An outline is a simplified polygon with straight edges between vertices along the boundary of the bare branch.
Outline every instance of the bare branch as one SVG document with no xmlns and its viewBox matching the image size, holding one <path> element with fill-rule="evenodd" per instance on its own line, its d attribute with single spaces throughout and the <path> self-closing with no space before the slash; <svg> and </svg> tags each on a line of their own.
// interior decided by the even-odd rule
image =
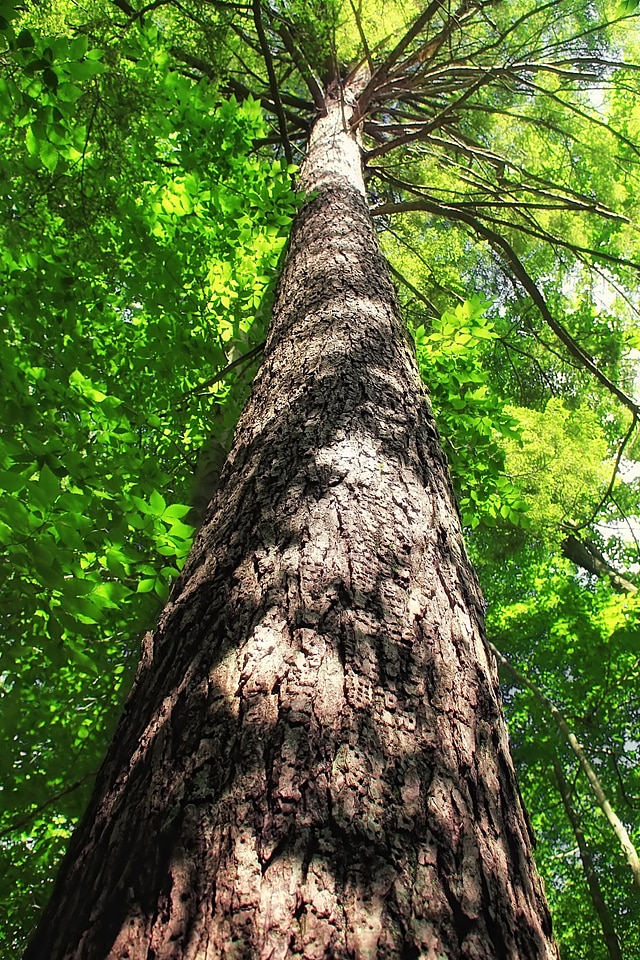
<svg viewBox="0 0 640 960">
<path fill-rule="evenodd" d="M 396 278 L 401 283 L 423 303 L 431 310 L 433 317 L 438 317 L 440 313 L 433 303 L 423 294 L 419 291 L 417 287 L 413 284 L 399 271 L 390 263 L 388 265 L 390 271 Z"/>
<path fill-rule="evenodd" d="M 573 751 L 590 785 L 597 802 L 611 826 L 623 849 L 632 872 L 635 883 L 640 889 L 640 859 L 625 827 L 615 813 L 606 796 L 594 769 L 587 758 L 582 746 L 569 726 L 565 717 L 562 713 L 540 688 L 514 667 L 493 643 L 488 642 L 488 646 L 503 667 L 521 684 L 528 688 L 556 723 L 563 737 Z"/>
<path fill-rule="evenodd" d="M 615 483 L 624 451 L 636 428 L 639 418 L 639 413 L 633 412 L 632 422 L 618 449 L 611 478 L 606 491 L 589 519 L 578 526 L 574 526 L 573 530 L 578 532 L 594 522 L 602 508 L 612 495 Z"/>
<path fill-rule="evenodd" d="M 287 164 L 293 165 L 292 151 L 288 136 L 286 120 L 283 109 L 278 87 L 278 81 L 276 76 L 270 49 L 265 35 L 261 10 L 261 0 L 253 0 L 253 12 L 255 25 L 262 51 L 269 79 L 269 83 L 274 104 L 275 112 L 277 117 Z"/>
<path fill-rule="evenodd" d="M 113 4 L 126 14 L 129 18 L 133 18 L 136 14 L 136 10 L 125 0 L 112 0 Z"/>
<path fill-rule="evenodd" d="M 353 0 L 350 0 L 350 3 L 364 52 L 369 71 L 371 75 L 374 73 L 374 67 L 371 53 L 363 27 L 360 11 L 354 4 Z"/>
<path fill-rule="evenodd" d="M 60 791 L 28 813 L 18 819 L 3 830 L 0 834 L 0 838 L 6 837 L 31 823 L 36 816 L 65 796 L 77 790 L 86 782 L 94 777 L 97 771 L 94 770 L 89 772 L 70 786 Z"/>
<path fill-rule="evenodd" d="M 387 225 L 386 230 L 397 242 L 401 244 L 428 270 L 431 275 L 431 282 L 447 296 L 451 296 L 460 303 L 464 303 L 464 297 L 460 295 L 457 291 L 445 287 L 435 279 L 433 267 L 428 262 L 414 246 L 402 236 Z"/>
<path fill-rule="evenodd" d="M 277 29 L 287 50 L 308 88 L 316 108 L 321 113 L 326 113 L 326 106 L 324 94 L 319 83 L 301 51 L 295 43 L 287 26 L 283 22 Z"/>
<path fill-rule="evenodd" d="M 390 75 L 396 75 L 401 72 L 405 72 L 417 63 L 426 63 L 433 60 L 446 41 L 450 39 L 455 30 L 461 32 L 465 23 L 474 16 L 484 6 L 483 2 L 470 3 L 463 1 L 455 13 L 451 15 L 449 20 L 441 31 L 429 40 L 400 64 L 399 68 Z M 490 4 L 492 0 L 487 0 Z"/>
<path fill-rule="evenodd" d="M 387 144 L 382 145 L 368 154 L 368 159 L 372 159 L 385 153 L 399 144 L 404 144 L 414 140 L 427 138 L 431 131 L 443 125 L 450 116 L 474 93 L 484 85 L 493 79 L 494 71 L 487 71 L 484 75 L 470 85 L 466 91 L 455 101 L 446 106 L 439 114 L 417 131 L 406 134 Z"/>
<path fill-rule="evenodd" d="M 450 139 L 446 139 L 436 136 L 430 136 L 430 144 L 445 151 L 457 151 L 476 161 L 485 162 L 495 170 L 502 173 L 507 169 L 512 170 L 520 175 L 523 180 L 528 180 L 529 184 L 516 183 L 502 179 L 500 188 L 512 193 L 516 190 L 524 189 L 534 192 L 535 188 L 530 185 L 536 183 L 554 191 L 558 191 L 558 185 L 536 174 L 505 157 L 492 151 L 458 131 L 454 131 L 447 128 L 444 131 Z M 561 189 L 565 195 L 577 198 L 587 203 L 593 202 L 593 198 L 587 196 L 564 185 Z M 472 176 L 472 171 L 467 167 L 461 167 L 451 159 L 450 162 L 464 172 L 460 176 Z"/>
<path fill-rule="evenodd" d="M 547 97 L 551 100 L 561 105 L 565 109 L 601 128 L 630 149 L 635 154 L 640 157 L 640 149 L 637 145 L 613 128 L 606 122 L 598 119 L 586 113 L 571 103 L 562 99 L 551 91 L 537 84 L 522 78 L 522 82 L 531 88 Z"/>
<path fill-rule="evenodd" d="M 492 216 L 487 213 L 482 218 L 499 227 L 516 229 L 520 232 L 567 250 L 576 255 L 580 254 L 592 257 L 606 263 L 618 266 L 626 267 L 640 273 L 640 264 L 594 248 L 583 247 L 570 241 L 566 241 L 559 237 L 544 230 L 537 225 L 534 220 L 529 221 L 535 226 L 527 226 L 522 223 L 517 223 Z"/>
<path fill-rule="evenodd" d="M 264 348 L 265 342 L 263 341 L 243 355 L 225 366 L 222 370 L 218 371 L 215 375 L 203 383 L 199 383 L 182 394 L 182 398 L 186 398 L 203 390 L 205 390 L 226 377 L 231 371 L 248 362 L 260 355 Z"/>
<path fill-rule="evenodd" d="M 520 284 L 531 297 L 543 319 L 565 346 L 571 355 L 595 377 L 610 392 L 625 406 L 631 411 L 635 418 L 640 417 L 640 409 L 633 399 L 611 381 L 561 324 L 552 315 L 542 294 L 511 246 L 505 239 L 469 213 L 449 205 L 440 204 L 424 198 L 423 199 L 394 205 L 396 210 L 424 210 L 435 215 L 463 222 L 485 239 L 503 262 L 507 264 Z"/>
<path fill-rule="evenodd" d="M 425 11 L 415 20 L 413 25 L 388 55 L 384 61 L 376 70 L 358 99 L 358 107 L 354 113 L 353 122 L 355 126 L 362 118 L 370 100 L 375 91 L 385 82 L 392 68 L 413 40 L 437 13 L 444 8 L 443 0 L 432 0 Z"/>
<path fill-rule="evenodd" d="M 593 543 L 589 540 L 583 541 L 571 533 L 562 542 L 562 552 L 565 557 L 597 577 L 605 577 L 615 590 L 624 593 L 636 594 L 639 588 L 622 576 L 611 566 Z M 572 526 L 571 530 L 582 529 Z"/>
<path fill-rule="evenodd" d="M 499 186 L 509 196 L 520 190 L 524 192 L 543 199 L 539 202 L 522 199 L 505 200 L 499 195 L 498 186 L 480 177 L 468 177 L 460 173 L 459 178 L 487 193 L 489 197 L 480 196 L 465 200 L 451 200 L 446 202 L 453 208 L 477 212 L 478 208 L 490 208 L 494 207 L 522 212 L 523 218 L 526 211 L 537 209 L 574 211 L 629 224 L 629 219 L 592 200 L 576 195 L 564 196 L 524 184 L 512 184 L 503 181 Z M 603 255 L 601 251 L 593 248 L 583 248 L 557 237 L 542 228 L 533 220 L 533 227 L 527 227 L 514 221 L 502 220 L 483 214 L 483 218 L 508 228 L 519 229 L 544 241 L 568 248 L 573 254 L 582 253 L 610 261 L 619 266 L 626 266 L 640 271 L 640 264 L 610 255 Z M 399 179 L 381 168 L 370 168 L 380 177 L 399 189 L 408 191 L 417 197 L 429 200 L 438 199 L 419 186 Z M 395 212 L 408 212 L 399 209 L 402 204 L 395 202 L 387 205 L 383 204 L 374 209 L 374 213 L 383 215 Z M 457 193 L 452 189 L 439 188 L 439 192 Z"/>
</svg>

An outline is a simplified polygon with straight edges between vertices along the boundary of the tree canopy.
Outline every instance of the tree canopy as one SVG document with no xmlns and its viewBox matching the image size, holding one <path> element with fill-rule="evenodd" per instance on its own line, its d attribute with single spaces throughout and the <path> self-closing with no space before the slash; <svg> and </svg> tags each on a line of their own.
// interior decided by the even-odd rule
<svg viewBox="0 0 640 960">
<path fill-rule="evenodd" d="M 598 799 L 581 752 L 632 845 L 640 842 L 638 562 L 638 281 L 637 190 L 640 153 L 640 37 L 635 2 L 540 2 L 383 3 L 290 0 L 286 3 L 160 0 L 136 7 L 125 0 L 40 5 L 2 0 L 0 4 L 0 254 L 3 283 L 1 326 L 0 538 L 3 545 L 0 756 L 3 950 L 17 957 L 44 901 L 55 865 L 81 809 L 136 666 L 140 633 L 152 625 L 202 516 L 260 358 L 281 254 L 296 210 L 295 174 L 326 90 L 363 71 L 358 110 L 369 198 L 449 458 L 467 541 L 486 595 L 489 638 L 503 657 L 505 708 L 522 788 L 538 839 L 538 854 L 564 959 L 610 957 L 584 859 L 585 848 L 624 957 L 638 952 L 638 891 L 629 854 Z"/>
</svg>

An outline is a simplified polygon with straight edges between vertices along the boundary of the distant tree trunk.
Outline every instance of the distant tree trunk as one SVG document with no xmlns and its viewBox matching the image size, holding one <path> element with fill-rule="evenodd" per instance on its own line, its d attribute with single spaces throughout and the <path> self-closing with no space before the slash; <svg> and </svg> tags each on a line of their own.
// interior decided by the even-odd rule
<svg viewBox="0 0 640 960">
<path fill-rule="evenodd" d="M 625 826 L 609 802 L 595 770 L 589 761 L 581 744 L 562 713 L 548 697 L 527 677 L 515 668 L 493 644 L 489 643 L 490 648 L 500 662 L 520 684 L 530 690 L 541 705 L 558 726 L 563 737 L 574 753 L 593 793 L 595 799 L 621 845 L 636 884 L 640 890 L 640 857 Z"/>
<path fill-rule="evenodd" d="M 153 636 L 148 635 L 132 692 L 98 781 L 89 811 L 74 838 L 52 898 L 26 956 L 30 960 L 298 958 L 533 960 L 557 957 L 541 886 L 532 863 L 530 837 L 509 755 L 494 663 L 482 639 L 483 600 L 464 551 L 448 470 L 366 206 L 357 144 L 346 128 L 345 104 L 334 102 L 313 133 L 302 186 L 313 193 L 295 223 L 263 363 L 203 527 Z"/>
<path fill-rule="evenodd" d="M 581 817 L 574 804 L 571 789 L 564 775 L 563 769 L 558 757 L 554 754 L 552 761 L 555 777 L 567 817 L 571 825 L 578 847 L 584 874 L 589 890 L 594 908 L 598 916 L 609 955 L 612 960 L 623 960 L 619 939 L 615 929 L 612 917 L 603 895 L 595 868 L 582 826 Z"/>
</svg>

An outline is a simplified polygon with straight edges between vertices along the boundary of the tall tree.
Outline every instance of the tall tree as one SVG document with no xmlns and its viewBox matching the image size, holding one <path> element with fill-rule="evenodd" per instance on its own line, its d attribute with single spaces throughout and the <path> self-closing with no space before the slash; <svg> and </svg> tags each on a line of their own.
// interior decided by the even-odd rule
<svg viewBox="0 0 640 960">
<path fill-rule="evenodd" d="M 528 830 L 511 766 L 493 666 L 482 641 L 482 601 L 465 555 L 448 473 L 365 204 L 360 152 L 349 122 L 364 79 L 325 93 L 326 115 L 315 122 L 299 188 L 309 197 L 294 226 L 261 370 L 240 422 L 219 491 L 155 633 L 149 636 L 137 678 L 84 823 L 76 834 L 54 895 L 26 957 L 177 956 L 204 944 L 214 956 L 484 956 L 554 957 L 549 919 L 533 866 Z"/>
<path fill-rule="evenodd" d="M 351 37 L 332 8 L 213 5 L 213 12 L 161 3 L 140 11 L 118 1 L 130 28 L 156 17 L 177 70 L 213 76 L 240 98 L 252 92 L 272 113 L 282 151 L 291 160 L 298 136 L 314 130 L 300 187 L 315 194 L 298 215 L 259 378 L 201 534 L 145 654 L 122 722 L 48 914 L 32 947 L 55 939 L 61 956 L 76 942 L 79 956 L 123 948 L 169 956 L 206 935 L 214 951 L 334 954 L 420 956 L 441 949 L 449 956 L 554 955 L 499 721 L 492 669 L 480 639 L 481 603 L 461 547 L 447 473 L 405 348 L 393 296 L 363 207 L 358 138 L 366 137 L 370 189 L 377 191 L 376 213 L 444 216 L 480 237 L 500 262 L 560 342 L 561 364 L 577 364 L 633 416 L 626 443 L 638 417 L 635 403 L 617 382 L 621 360 L 587 330 L 589 315 L 558 323 L 564 276 L 545 255 L 522 256 L 529 237 L 608 271 L 632 269 L 619 253 L 626 220 L 580 186 L 585 176 L 557 170 L 556 143 L 581 143 L 604 129 L 583 94 L 587 86 L 625 68 L 603 52 L 616 33 L 593 9 L 575 10 L 550 32 L 544 4 L 516 11 L 471 4 L 449 12 L 434 3 L 381 44 L 362 8 L 353 9 Z M 486 493 L 487 512 L 524 525 L 519 493 L 485 467 L 497 451 L 481 416 L 483 390 L 462 390 L 449 365 L 470 340 L 493 336 L 477 304 L 452 314 L 455 344 L 439 382 L 477 455 L 470 457 L 451 445 L 470 475 L 460 503 L 464 519 L 476 526 L 478 494 Z M 435 368 L 452 323 L 432 321 L 433 300 L 422 295 L 425 319 L 415 332 L 420 366 Z M 358 42 L 367 68 L 344 69 L 338 53 Z M 189 212 L 177 178 L 161 204 Z M 634 155 L 633 141 L 613 127 L 622 165 Z M 34 143 L 42 162 L 55 167 L 50 146 Z M 536 273 L 548 277 L 547 301 L 534 281 Z M 221 52 L 225 46 L 242 66 L 242 78 Z M 496 421 L 507 434 L 512 422 L 498 407 Z M 96 890 L 96 904 L 77 896 L 72 891 Z M 396 270 L 408 290 L 421 291 Z"/>
</svg>

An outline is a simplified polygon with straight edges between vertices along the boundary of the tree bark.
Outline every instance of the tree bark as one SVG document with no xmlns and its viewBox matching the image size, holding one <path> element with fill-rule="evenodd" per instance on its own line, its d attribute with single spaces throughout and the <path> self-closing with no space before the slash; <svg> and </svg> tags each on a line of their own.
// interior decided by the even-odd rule
<svg viewBox="0 0 640 960">
<path fill-rule="evenodd" d="M 589 541 L 582 541 L 572 534 L 564 539 L 561 546 L 564 556 L 579 566 L 596 576 L 607 578 L 615 590 L 622 593 L 637 593 L 637 587 L 625 578 L 609 564 L 595 545 Z"/>
<path fill-rule="evenodd" d="M 314 131 L 301 182 L 310 195 L 294 225 L 263 363 L 202 529 L 153 635 L 147 636 L 135 682 L 84 820 L 74 837 L 50 903 L 25 960 L 178 960 L 277 960 L 281 958 L 539 960 L 557 957 L 541 885 L 532 862 L 530 836 L 508 750 L 495 664 L 483 641 L 483 601 L 465 553 L 447 467 L 365 201 L 357 142 L 349 132 L 346 103 L 335 100 Z"/>
</svg>

